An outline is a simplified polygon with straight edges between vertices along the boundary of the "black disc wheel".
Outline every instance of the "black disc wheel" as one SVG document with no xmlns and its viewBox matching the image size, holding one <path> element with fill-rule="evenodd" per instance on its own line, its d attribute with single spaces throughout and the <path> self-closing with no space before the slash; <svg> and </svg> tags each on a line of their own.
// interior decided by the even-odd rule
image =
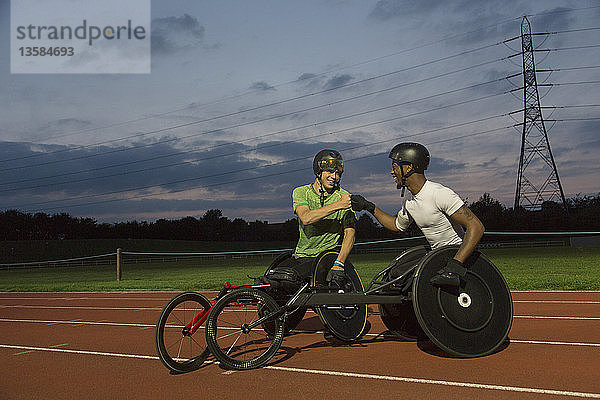
<svg viewBox="0 0 600 400">
<path fill-rule="evenodd" d="M 199 368 L 210 353 L 206 344 L 204 328 L 204 322 L 208 315 L 211 305 L 210 301 L 200 293 L 192 292 L 186 292 L 173 297 L 163 309 L 157 322 L 155 333 L 155 342 L 158 355 L 162 363 L 173 372 L 182 373 L 191 371 Z"/>
<path fill-rule="evenodd" d="M 224 368 L 242 370 L 257 368 L 268 362 L 275 354 L 281 345 L 284 334 L 284 325 L 283 316 L 274 316 L 256 325 L 258 320 L 278 311 L 280 308 L 272 297 L 261 291 L 249 288 L 234 290 L 222 297 L 212 308 L 209 314 L 206 325 L 206 339 L 208 347 Z M 272 324 L 273 332 L 267 332 L 264 328 L 265 324 Z"/>
<path fill-rule="evenodd" d="M 441 349 L 451 354 L 462 357 L 476 357 L 491 354 L 505 342 L 512 324 L 513 311 L 511 294 L 503 277 L 495 265 L 481 253 L 476 251 L 463 263 L 468 270 L 459 287 L 438 287 L 431 284 L 430 280 L 456 253 L 458 247 L 450 246 L 431 251 L 418 265 L 413 284 L 413 307 L 420 326 L 429 338 Z"/>
<path fill-rule="evenodd" d="M 318 315 L 324 325 L 329 332 L 338 339 L 345 342 L 351 342 L 359 339 L 368 331 L 369 327 L 367 319 L 368 311 L 366 304 L 355 304 L 346 305 L 327 304 L 315 306 Z M 323 287 L 328 285 L 326 278 L 330 269 L 337 257 L 338 253 L 333 251 L 327 251 L 320 254 L 315 261 L 312 282 L 313 286 Z M 345 289 L 346 292 L 365 292 L 359 276 L 350 262 L 347 259 L 345 270 L 346 278 L 350 284 Z"/>
</svg>

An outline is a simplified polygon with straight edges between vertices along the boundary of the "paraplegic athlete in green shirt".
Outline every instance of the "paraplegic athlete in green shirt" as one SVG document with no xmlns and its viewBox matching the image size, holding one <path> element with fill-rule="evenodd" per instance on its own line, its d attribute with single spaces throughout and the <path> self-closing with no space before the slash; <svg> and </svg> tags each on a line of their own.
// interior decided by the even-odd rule
<svg viewBox="0 0 600 400">
<path fill-rule="evenodd" d="M 313 161 L 314 181 L 310 184 L 298 187 L 293 190 L 292 196 L 294 213 L 298 216 L 299 230 L 299 239 L 291 260 L 293 266 L 304 278 L 308 278 L 312 272 L 311 270 L 315 257 L 323 251 L 335 248 L 341 240 L 341 247 L 339 254 L 327 276 L 327 280 L 340 287 L 344 287 L 345 279 L 344 268 L 346 260 L 354 244 L 355 236 L 356 215 L 351 208 L 350 194 L 339 186 L 344 167 L 343 160 L 341 154 L 335 150 L 326 149 L 318 152 Z"/>
</svg>

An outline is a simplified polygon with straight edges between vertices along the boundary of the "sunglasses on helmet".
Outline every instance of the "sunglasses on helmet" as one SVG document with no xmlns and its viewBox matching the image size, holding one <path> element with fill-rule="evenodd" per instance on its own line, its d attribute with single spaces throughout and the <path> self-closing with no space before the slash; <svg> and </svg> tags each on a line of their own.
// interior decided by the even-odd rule
<svg viewBox="0 0 600 400">
<path fill-rule="evenodd" d="M 338 172 L 343 173 L 344 168 L 343 163 L 343 161 L 335 159 L 324 159 L 319 162 L 319 166 L 321 170 L 323 170 L 331 172 L 340 171 Z"/>
</svg>

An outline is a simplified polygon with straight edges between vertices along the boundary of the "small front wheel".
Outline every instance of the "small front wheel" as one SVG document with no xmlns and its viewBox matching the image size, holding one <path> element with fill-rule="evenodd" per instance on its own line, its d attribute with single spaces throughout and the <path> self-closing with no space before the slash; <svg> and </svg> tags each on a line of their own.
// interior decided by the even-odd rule
<svg viewBox="0 0 600 400">
<path fill-rule="evenodd" d="M 245 370 L 260 367 L 269 361 L 275 354 L 281 345 L 284 334 L 284 316 L 274 316 L 260 324 L 252 326 L 254 322 L 281 309 L 273 298 L 264 292 L 250 288 L 245 288 L 230 292 L 220 299 L 212 308 L 209 314 L 206 325 L 206 340 L 208 347 L 223 367 L 232 369 Z M 264 323 L 273 327 L 272 332 L 268 332 L 263 328 Z"/>
<path fill-rule="evenodd" d="M 202 325 L 208 315 L 211 305 L 210 301 L 200 293 L 192 292 L 184 292 L 171 299 L 163 309 L 156 325 L 155 342 L 159 358 L 163 364 L 173 372 L 182 373 L 191 371 L 199 368 L 210 353 L 206 345 Z"/>
</svg>

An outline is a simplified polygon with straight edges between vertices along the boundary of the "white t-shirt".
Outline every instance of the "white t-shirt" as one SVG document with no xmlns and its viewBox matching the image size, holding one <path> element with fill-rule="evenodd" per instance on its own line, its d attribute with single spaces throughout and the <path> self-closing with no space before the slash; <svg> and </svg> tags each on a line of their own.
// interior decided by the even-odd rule
<svg viewBox="0 0 600 400">
<path fill-rule="evenodd" d="M 454 222 L 449 217 L 465 204 L 456 193 L 450 189 L 440 184 L 427 180 L 419 192 L 409 198 L 403 198 L 402 208 L 398 213 L 395 223 L 397 228 L 401 231 L 405 231 L 413 220 L 421 230 L 433 249 L 446 245 L 450 245 L 461 244 L 464 233 L 461 225 Z"/>
</svg>

